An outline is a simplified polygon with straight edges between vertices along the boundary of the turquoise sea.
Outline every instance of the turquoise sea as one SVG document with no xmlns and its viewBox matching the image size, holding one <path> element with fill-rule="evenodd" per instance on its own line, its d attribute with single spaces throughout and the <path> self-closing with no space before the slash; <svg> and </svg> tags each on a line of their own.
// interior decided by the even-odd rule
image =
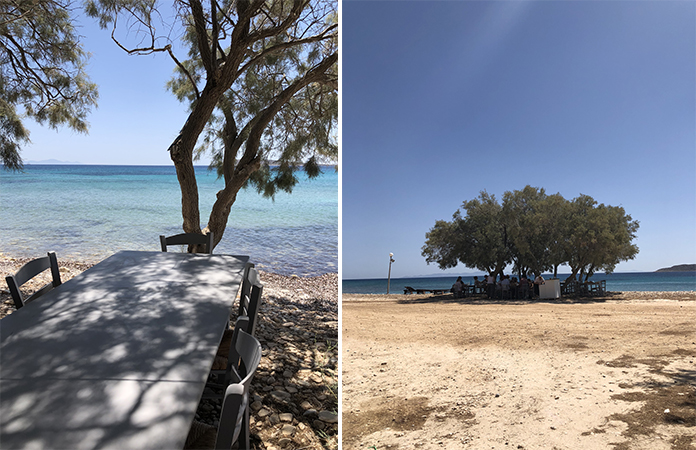
<svg viewBox="0 0 696 450">
<path fill-rule="evenodd" d="M 612 292 L 627 291 L 696 291 L 696 272 L 649 272 L 645 273 L 616 273 L 608 274 L 598 273 L 591 277 L 591 281 L 606 280 L 607 290 Z M 408 286 L 418 289 L 450 289 L 456 280 L 456 275 L 447 277 L 399 278 L 392 278 L 389 283 L 390 293 L 403 293 L 404 287 Z M 372 279 L 342 280 L 342 293 L 369 294 L 385 294 L 387 290 L 387 278 L 382 279 Z M 473 284 L 473 276 L 462 276 L 464 283 Z M 569 274 L 559 274 L 557 278 L 564 280 Z M 550 279 L 552 274 L 543 274 L 545 279 Z"/>
<path fill-rule="evenodd" d="M 16 173 L 0 170 L 0 252 L 7 255 L 33 257 L 55 250 L 58 257 L 98 261 L 120 250 L 159 250 L 159 234 L 170 235 L 182 232 L 181 197 L 174 166 L 30 165 L 26 165 L 24 172 Z M 250 255 L 260 269 L 281 274 L 307 276 L 338 272 L 338 175 L 333 167 L 326 167 L 318 178 L 308 181 L 303 172 L 299 173 L 300 181 L 291 194 L 279 192 L 273 200 L 264 198 L 253 189 L 241 190 L 232 209 L 224 238 L 213 252 Z M 199 191 L 202 226 L 206 223 L 217 192 L 224 184 L 206 166 L 196 169 Z"/>
</svg>

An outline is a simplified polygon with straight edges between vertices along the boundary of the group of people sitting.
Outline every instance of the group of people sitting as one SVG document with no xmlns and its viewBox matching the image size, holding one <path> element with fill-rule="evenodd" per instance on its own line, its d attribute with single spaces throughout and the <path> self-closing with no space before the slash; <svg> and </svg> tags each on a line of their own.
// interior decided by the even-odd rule
<svg viewBox="0 0 696 450">
<path fill-rule="evenodd" d="M 499 298 L 500 299 L 518 299 L 539 298 L 539 286 L 545 282 L 543 277 L 539 274 L 533 281 L 523 274 L 518 281 L 517 277 L 510 277 L 510 275 L 501 275 L 500 280 L 496 282 L 496 276 L 488 274 L 480 281 L 478 276 L 474 276 L 473 293 L 485 293 L 489 299 Z M 466 289 L 462 277 L 458 277 L 456 281 L 452 287 L 452 291 L 456 297 L 460 298 L 464 296 Z"/>
</svg>

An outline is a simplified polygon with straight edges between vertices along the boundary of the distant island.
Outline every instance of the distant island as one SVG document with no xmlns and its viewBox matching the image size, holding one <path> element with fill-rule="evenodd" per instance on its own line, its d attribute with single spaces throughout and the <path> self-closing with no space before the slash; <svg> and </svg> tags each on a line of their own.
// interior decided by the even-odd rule
<svg viewBox="0 0 696 450">
<path fill-rule="evenodd" d="M 696 271 L 696 264 L 683 264 L 681 265 L 677 265 L 667 268 L 662 268 L 656 271 L 657 272 L 681 272 Z"/>
<path fill-rule="evenodd" d="M 53 159 L 49 159 L 47 160 L 42 160 L 38 161 L 34 160 L 25 161 L 25 164 L 30 165 L 64 165 L 62 164 L 69 165 L 79 165 L 82 163 L 76 162 L 64 161 Z"/>
</svg>

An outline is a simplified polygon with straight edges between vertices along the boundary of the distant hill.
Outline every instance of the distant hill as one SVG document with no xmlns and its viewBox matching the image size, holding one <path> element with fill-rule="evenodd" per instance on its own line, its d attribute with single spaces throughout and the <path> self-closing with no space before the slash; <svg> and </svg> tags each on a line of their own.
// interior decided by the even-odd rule
<svg viewBox="0 0 696 450">
<path fill-rule="evenodd" d="M 677 265 L 667 268 L 662 268 L 656 271 L 657 272 L 679 272 L 696 271 L 696 264 L 683 264 L 681 265 Z"/>
<path fill-rule="evenodd" d="M 69 165 L 82 164 L 78 162 L 60 161 L 62 160 L 51 159 L 47 159 L 49 160 L 43 160 L 37 161 L 33 160 L 25 161 L 25 164 L 32 165 L 58 165 L 65 164 Z"/>
</svg>

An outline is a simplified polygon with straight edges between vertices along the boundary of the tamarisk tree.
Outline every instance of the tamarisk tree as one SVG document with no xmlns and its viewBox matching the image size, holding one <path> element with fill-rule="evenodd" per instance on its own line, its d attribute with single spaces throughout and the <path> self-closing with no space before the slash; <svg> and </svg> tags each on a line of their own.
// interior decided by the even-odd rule
<svg viewBox="0 0 696 450">
<path fill-rule="evenodd" d="M 215 247 L 222 239 L 231 209 L 241 188 L 252 183 L 265 196 L 272 196 L 279 190 L 290 191 L 297 182 L 296 169 L 302 166 L 310 178 L 320 174 L 319 164 L 336 160 L 338 151 L 335 133 L 338 112 L 337 91 L 337 2 L 324 0 L 199 0 L 175 1 L 169 15 L 154 0 L 93 0 L 88 2 L 87 12 L 100 20 L 101 26 L 112 28 L 112 36 L 119 46 L 131 54 L 167 53 L 175 63 L 176 73 L 168 85 L 177 98 L 190 106 L 190 112 L 178 135 L 167 149 L 176 169 L 182 196 L 183 230 L 188 233 L 213 232 Z M 224 181 L 224 188 L 219 191 L 206 227 L 201 226 L 198 190 L 193 162 L 206 152 L 210 152 L 214 166 Z M 128 27 L 130 40 L 136 35 L 137 42 L 130 46 L 117 37 L 120 25 Z M 181 35 L 181 46 L 187 49 L 186 57 L 177 56 L 171 36 Z M 164 24 L 164 17 L 173 17 L 173 24 Z"/>
<path fill-rule="evenodd" d="M 437 221 L 435 225 L 426 235 L 426 242 L 422 249 L 422 253 L 428 264 L 436 262 L 441 269 L 454 267 L 460 262 L 467 266 L 496 275 L 500 274 L 512 260 L 508 243 L 506 226 L 503 221 L 502 208 L 493 195 L 483 191 L 478 198 L 464 202 L 461 209 L 465 212 L 455 211 L 452 222 L 442 221 Z"/>
<path fill-rule="evenodd" d="M 557 269 L 559 262 L 553 258 L 560 251 L 558 247 L 562 231 L 559 225 L 562 221 L 563 208 L 565 201 L 559 194 L 548 196 L 543 189 L 526 186 L 524 189 L 505 193 L 503 197 L 502 214 L 502 220 L 506 227 L 508 238 L 508 244 L 514 263 L 514 269 L 518 274 L 531 272 L 537 274 L 553 269 Z"/>
<path fill-rule="evenodd" d="M 566 261 L 572 270 L 568 280 L 576 278 L 578 282 L 586 281 L 595 272 L 600 270 L 611 273 L 619 262 L 633 259 L 638 252 L 638 247 L 631 242 L 635 238 L 639 224 L 626 214 L 622 207 L 615 207 L 597 203 L 591 196 L 581 195 L 570 203 L 570 213 L 569 224 L 566 230 Z"/>
<path fill-rule="evenodd" d="M 0 161 L 7 170 L 22 170 L 21 146 L 29 142 L 29 132 L 24 125 L 23 119 L 30 118 L 54 128 L 64 124 L 79 132 L 87 132 L 86 117 L 98 98 L 96 85 L 91 83 L 84 69 L 87 58 L 75 30 L 71 16 L 72 9 L 70 0 L 1 0 L 0 5 Z"/>
<path fill-rule="evenodd" d="M 638 252 L 637 246 L 633 244 L 639 224 L 621 208 L 599 204 L 589 196 L 581 195 L 571 201 L 565 200 L 560 194 L 546 195 L 545 190 L 527 186 L 521 191 L 505 192 L 502 205 L 497 202 L 495 197 L 483 191 L 477 199 L 464 202 L 461 210 L 454 213 L 452 221 L 437 221 L 432 229 L 426 233 L 426 241 L 421 251 L 428 263 L 437 263 L 441 269 L 454 267 L 459 263 L 496 275 L 500 275 L 509 263 L 514 263 L 515 270 L 522 275 L 530 271 L 537 275 L 553 268 L 555 276 L 559 265 L 566 264 L 572 269 L 568 280 L 586 281 L 595 272 L 601 270 L 610 274 L 619 262 L 633 259 Z"/>
</svg>

